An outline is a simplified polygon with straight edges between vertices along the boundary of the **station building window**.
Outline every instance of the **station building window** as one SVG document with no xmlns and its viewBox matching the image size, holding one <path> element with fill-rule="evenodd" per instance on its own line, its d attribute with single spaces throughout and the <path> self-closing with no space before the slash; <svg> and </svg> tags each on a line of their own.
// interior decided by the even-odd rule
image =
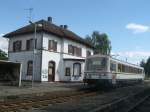
<svg viewBox="0 0 150 112">
<path fill-rule="evenodd" d="M 18 52 L 21 51 L 22 41 L 20 40 L 21 41 L 17 41 L 13 42 L 13 50 L 14 52 Z"/>
<path fill-rule="evenodd" d="M 68 45 L 68 53 L 73 55 L 76 56 L 82 56 L 82 49 L 79 47 L 74 46 L 72 45 Z"/>
<path fill-rule="evenodd" d="M 34 39 L 30 39 L 26 41 L 26 50 L 28 50 L 29 51 L 34 49 Z M 37 44 L 37 39 L 35 39 L 35 49 Z"/>
<path fill-rule="evenodd" d="M 49 40 L 48 49 L 50 51 L 57 51 L 57 42 L 54 40 Z"/>
<path fill-rule="evenodd" d="M 65 76 L 70 76 L 71 73 L 70 68 L 71 67 L 66 67 L 65 72 Z"/>
<path fill-rule="evenodd" d="M 73 66 L 73 76 L 80 76 L 81 74 L 81 64 L 79 63 L 74 63 Z"/>
</svg>

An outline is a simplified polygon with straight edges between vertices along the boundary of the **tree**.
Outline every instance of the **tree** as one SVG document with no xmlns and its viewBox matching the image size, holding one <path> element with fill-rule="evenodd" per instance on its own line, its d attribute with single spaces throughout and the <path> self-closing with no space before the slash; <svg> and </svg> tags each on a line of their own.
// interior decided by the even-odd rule
<svg viewBox="0 0 150 112">
<path fill-rule="evenodd" d="M 8 53 L 6 53 L 0 49 L 0 60 L 7 60 L 8 59 L 7 54 Z"/>
<path fill-rule="evenodd" d="M 140 61 L 140 66 L 144 68 L 144 72 L 146 69 L 146 63 L 144 59 L 142 59 L 141 63 Z"/>
<path fill-rule="evenodd" d="M 149 57 L 146 63 L 145 68 L 145 73 L 148 75 L 150 75 L 150 57 Z"/>
<path fill-rule="evenodd" d="M 140 61 L 140 66 L 144 68 L 145 68 L 146 63 L 144 59 L 142 59 L 141 63 Z"/>
<path fill-rule="evenodd" d="M 140 66 L 144 68 L 145 72 L 145 73 L 148 77 L 150 74 L 150 56 L 145 63 L 145 60 L 143 60 L 140 62 Z"/>
<path fill-rule="evenodd" d="M 94 54 L 99 54 L 110 55 L 111 49 L 111 43 L 108 38 L 107 34 L 103 33 L 100 34 L 98 31 L 94 31 L 91 36 L 86 36 L 86 38 L 84 38 L 94 46 Z"/>
</svg>

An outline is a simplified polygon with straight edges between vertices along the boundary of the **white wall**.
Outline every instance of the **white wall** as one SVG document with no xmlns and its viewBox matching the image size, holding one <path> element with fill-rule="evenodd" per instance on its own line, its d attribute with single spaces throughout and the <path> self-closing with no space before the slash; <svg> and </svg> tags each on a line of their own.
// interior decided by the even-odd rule
<svg viewBox="0 0 150 112">
<path fill-rule="evenodd" d="M 42 73 L 41 77 L 42 81 L 48 81 L 48 65 L 49 61 L 54 61 L 55 63 L 55 81 L 60 81 L 61 80 L 59 76 L 61 76 L 62 73 L 61 68 L 62 67 L 64 66 L 61 66 L 60 59 L 60 54 L 58 53 L 50 52 L 46 51 L 42 51 L 42 68 L 41 75 Z"/>
<path fill-rule="evenodd" d="M 93 50 L 90 48 L 86 47 L 86 46 L 79 43 L 75 42 L 74 41 L 59 37 L 49 34 L 44 33 L 43 36 L 43 48 L 44 50 L 42 52 L 42 66 L 41 77 L 42 81 L 48 81 L 48 65 L 49 61 L 54 61 L 56 66 L 55 67 L 55 81 L 79 81 L 83 80 L 84 64 L 84 62 L 80 62 L 78 63 L 81 63 L 81 73 L 82 71 L 81 77 L 76 78 L 72 76 L 73 72 L 73 63 L 75 63 L 79 61 L 66 61 L 62 60 L 65 58 L 80 59 L 85 59 L 86 55 L 86 50 L 90 50 L 93 55 Z M 82 57 L 79 57 L 71 55 L 68 54 L 68 44 L 75 45 L 73 46 L 81 47 L 82 49 Z M 53 40 L 57 41 L 57 52 L 52 52 L 48 51 L 48 44 L 49 40 Z M 65 69 L 66 67 L 70 67 L 71 69 L 71 76 L 65 76 Z"/>
<path fill-rule="evenodd" d="M 54 61 L 56 66 L 55 69 L 55 81 L 79 81 L 83 79 L 84 66 L 84 62 L 80 62 L 82 66 L 82 75 L 80 78 L 76 79 L 71 75 L 69 78 L 69 76 L 65 76 L 65 67 L 69 66 L 72 69 L 73 69 L 73 64 L 77 61 L 66 61 L 64 62 L 63 58 L 81 59 L 85 59 L 86 57 L 86 50 L 90 50 L 93 55 L 93 50 L 90 48 L 86 46 L 68 39 L 60 37 L 55 36 L 50 34 L 42 33 L 38 33 L 37 36 L 37 49 L 39 49 L 43 48 L 43 50 L 38 50 L 38 52 L 36 55 L 35 76 L 35 80 L 42 81 L 48 81 L 48 65 L 49 61 Z M 27 63 L 29 60 L 33 60 L 33 51 L 26 51 L 26 40 L 28 40 L 32 38 L 34 38 L 34 34 L 29 34 L 27 35 L 23 35 L 10 38 L 9 45 L 9 60 L 12 61 L 16 62 L 21 62 L 22 64 L 22 79 L 25 80 L 31 80 L 32 78 L 31 76 L 27 76 Z M 68 54 L 68 44 L 83 48 L 82 49 L 82 55 L 81 57 L 73 56 Z M 22 40 L 22 51 L 20 52 L 12 52 L 13 48 L 13 42 L 18 40 Z M 48 51 L 48 42 L 49 40 L 53 40 L 57 41 L 57 52 L 52 52 Z M 73 75 L 73 70 L 72 70 L 71 69 L 71 71 Z"/>
<path fill-rule="evenodd" d="M 70 61 L 64 61 L 64 72 L 63 76 L 62 76 L 64 81 L 82 81 L 84 76 L 84 67 L 85 63 L 80 61 L 72 61 L 68 60 Z M 73 64 L 75 63 L 80 63 L 81 65 L 81 76 L 73 76 Z M 65 76 L 65 68 L 68 67 L 70 68 L 70 72 L 71 72 L 70 76 Z"/>
<path fill-rule="evenodd" d="M 53 35 L 44 33 L 43 36 L 43 42 L 42 46 L 43 44 L 43 49 L 48 50 L 48 46 L 49 40 L 53 40 L 57 41 L 57 52 L 60 52 L 61 50 L 61 40 L 62 42 L 61 38 L 58 37 Z"/>
<path fill-rule="evenodd" d="M 60 77 L 62 73 L 63 62 L 60 62 L 63 60 L 60 60 L 61 43 L 62 40 L 59 38 L 53 35 L 47 34 L 44 33 L 43 38 L 43 48 L 44 50 L 42 52 L 42 68 L 41 75 L 42 73 L 41 77 L 42 81 L 48 81 L 48 65 L 49 61 L 54 61 L 55 63 L 55 81 L 60 81 L 61 79 Z M 49 40 L 53 40 L 57 41 L 57 52 L 52 52 L 48 51 L 48 44 Z"/>
<path fill-rule="evenodd" d="M 26 34 L 28 35 L 24 35 L 12 37 L 9 39 L 9 51 L 8 49 L 9 52 L 13 51 L 13 42 L 18 41 L 16 40 L 21 40 L 22 41 L 22 45 L 21 48 L 23 51 L 26 50 L 26 41 L 30 39 L 34 39 L 34 34 Z M 37 33 L 36 38 L 37 36 L 37 49 L 40 49 L 42 45 L 41 41 L 42 43 L 42 33 Z"/>
<path fill-rule="evenodd" d="M 10 38 L 9 43 L 10 43 L 9 46 L 9 60 L 15 62 L 21 62 L 22 64 L 22 79 L 25 80 L 31 80 L 32 78 L 32 76 L 27 76 L 27 64 L 29 60 L 33 60 L 33 51 L 26 51 L 26 40 L 33 38 L 34 38 L 34 35 L 28 34 L 30 35 L 26 35 L 18 36 Z M 41 81 L 41 50 L 38 50 L 35 56 L 35 80 L 40 81 Z M 21 40 L 22 42 L 22 51 L 18 52 L 12 52 L 13 50 L 13 42 L 18 40 Z M 41 43 L 42 39 L 42 34 L 37 34 L 37 48 L 40 49 L 42 45 Z"/>
<path fill-rule="evenodd" d="M 90 48 L 82 44 L 68 39 L 64 39 L 64 53 L 69 53 L 68 52 L 68 45 L 70 44 L 74 46 L 76 46 L 82 48 L 82 56 L 80 57 L 82 59 L 86 58 L 86 51 L 89 50 L 93 56 L 93 50 Z M 79 59 L 79 58 L 79 57 L 66 54 L 64 56 L 64 58 L 74 58 L 77 59 L 75 58 Z"/>
</svg>

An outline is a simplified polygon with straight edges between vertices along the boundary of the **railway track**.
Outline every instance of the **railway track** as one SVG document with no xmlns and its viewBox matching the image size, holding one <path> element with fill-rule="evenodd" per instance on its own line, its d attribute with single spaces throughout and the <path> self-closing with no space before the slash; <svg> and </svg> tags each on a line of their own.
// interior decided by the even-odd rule
<svg viewBox="0 0 150 112">
<path fill-rule="evenodd" d="M 127 111 L 128 112 L 150 112 L 150 95 L 143 97 L 140 101 L 135 104 L 132 108 Z"/>
<path fill-rule="evenodd" d="M 129 110 L 132 110 L 132 108 L 129 108 L 128 111 L 125 111 L 122 109 L 126 108 L 127 110 L 126 103 L 129 104 L 131 104 L 126 100 L 129 99 L 131 100 L 131 103 L 134 103 L 135 105 L 135 101 L 133 102 L 132 101 L 133 98 L 137 98 L 136 102 L 141 100 L 141 99 L 139 100 L 138 98 L 140 98 L 145 94 L 144 89 L 139 91 L 139 87 L 134 86 L 136 87 L 126 87 L 117 89 L 117 91 L 109 91 L 111 92 L 105 91 L 85 91 L 87 90 L 81 91 L 74 91 L 66 92 L 49 94 L 49 93 L 42 95 L 41 95 L 34 97 L 28 98 L 30 97 L 18 99 L 2 102 L 0 102 L 0 112 L 17 112 L 21 110 L 27 111 L 33 108 L 39 108 L 37 109 L 56 106 L 57 108 L 57 105 L 63 104 L 67 105 L 73 101 L 78 102 L 79 104 L 80 99 L 85 98 L 95 97 L 98 96 L 103 96 L 106 92 L 106 95 L 104 96 L 109 96 L 108 98 L 106 97 L 104 101 L 104 98 L 102 97 L 99 100 L 98 98 L 99 102 L 103 101 L 105 102 L 101 103 L 98 107 L 91 110 L 88 112 L 106 112 L 104 111 L 111 112 L 130 112 Z M 129 88 L 132 89 L 133 93 L 134 92 L 136 93 L 131 95 L 126 95 L 128 94 L 126 92 Z M 145 90 L 147 94 L 149 93 L 150 95 L 150 91 L 147 87 Z M 120 97 L 110 99 L 115 95 L 118 95 L 122 96 Z M 125 93 L 126 93 L 126 94 L 122 95 L 120 94 Z M 137 90 L 138 88 L 138 91 L 135 90 Z M 119 106 L 119 111 L 118 109 Z"/>
<path fill-rule="evenodd" d="M 131 95 L 122 97 L 119 98 L 114 101 L 109 102 L 100 106 L 99 107 L 94 109 L 88 112 L 150 112 L 150 88 L 148 88 L 143 91 L 141 91 Z"/>
<path fill-rule="evenodd" d="M 28 110 L 32 108 L 42 108 L 46 106 L 51 105 L 62 103 L 64 103 L 68 101 L 69 100 L 78 100 L 83 97 L 88 97 L 93 96 L 99 94 L 96 92 L 88 92 L 82 91 L 80 92 L 72 92 L 68 94 L 63 94 L 63 93 L 60 95 L 52 95 L 54 96 L 48 95 L 49 94 L 43 96 L 31 98 L 32 99 L 27 98 L 19 99 L 11 101 L 1 102 L 0 103 L 0 112 L 17 112 L 21 109 Z"/>
</svg>

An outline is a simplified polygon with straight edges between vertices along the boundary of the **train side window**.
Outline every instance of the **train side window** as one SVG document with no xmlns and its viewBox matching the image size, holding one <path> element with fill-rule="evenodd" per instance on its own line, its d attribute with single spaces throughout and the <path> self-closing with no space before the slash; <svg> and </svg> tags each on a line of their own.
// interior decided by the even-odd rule
<svg viewBox="0 0 150 112">
<path fill-rule="evenodd" d="M 118 64 L 118 72 L 121 72 L 121 64 Z"/>
<path fill-rule="evenodd" d="M 110 71 L 116 71 L 116 64 L 112 63 L 111 63 L 110 67 Z"/>
<path fill-rule="evenodd" d="M 129 66 L 125 66 L 125 72 L 128 73 L 129 73 Z"/>
<path fill-rule="evenodd" d="M 122 72 L 125 72 L 125 65 L 122 65 Z"/>
</svg>

